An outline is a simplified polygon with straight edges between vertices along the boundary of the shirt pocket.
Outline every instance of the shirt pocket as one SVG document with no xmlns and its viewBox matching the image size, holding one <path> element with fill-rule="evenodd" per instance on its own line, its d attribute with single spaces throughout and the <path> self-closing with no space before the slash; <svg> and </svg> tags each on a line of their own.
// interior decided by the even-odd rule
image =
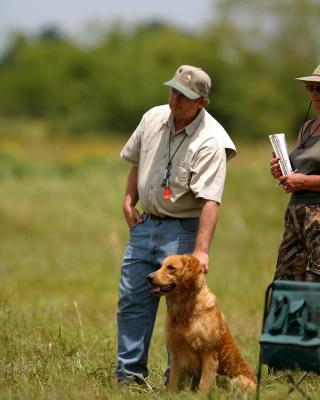
<svg viewBox="0 0 320 400">
<path fill-rule="evenodd" d="M 155 146 L 159 144 L 161 129 L 159 131 L 153 132 L 149 132 L 148 135 L 145 136 L 141 138 L 141 152 L 148 152 L 154 148 Z"/>
<path fill-rule="evenodd" d="M 190 185 L 190 175 L 191 175 L 190 171 L 190 167 L 185 161 L 181 161 L 172 171 L 172 183 L 174 187 L 183 187 L 184 189 L 188 189 Z"/>
</svg>

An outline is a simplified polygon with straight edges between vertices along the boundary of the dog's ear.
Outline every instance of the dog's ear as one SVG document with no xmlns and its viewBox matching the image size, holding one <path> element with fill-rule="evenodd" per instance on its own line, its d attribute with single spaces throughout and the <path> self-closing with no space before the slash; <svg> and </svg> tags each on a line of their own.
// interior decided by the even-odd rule
<svg viewBox="0 0 320 400">
<path fill-rule="evenodd" d="M 187 284 L 189 284 L 196 280 L 200 273 L 202 273 L 202 268 L 198 259 L 192 255 L 190 254 L 186 254 L 182 256 L 183 270 L 183 281 Z"/>
</svg>

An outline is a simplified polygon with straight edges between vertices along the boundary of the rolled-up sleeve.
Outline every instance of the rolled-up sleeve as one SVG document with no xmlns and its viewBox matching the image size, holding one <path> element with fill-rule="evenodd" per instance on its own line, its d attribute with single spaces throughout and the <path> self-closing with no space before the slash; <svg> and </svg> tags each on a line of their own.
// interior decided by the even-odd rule
<svg viewBox="0 0 320 400">
<path fill-rule="evenodd" d="M 133 133 L 124 147 L 121 151 L 120 154 L 121 159 L 122 159 L 128 162 L 134 166 L 138 166 L 139 164 L 141 144 L 141 137 L 143 137 L 143 134 L 145 126 L 145 117 L 143 117 L 135 131 Z"/>
<path fill-rule="evenodd" d="M 196 198 L 202 198 L 208 200 L 213 200 L 221 204 L 221 202 L 226 174 L 226 152 L 224 147 L 219 147 L 208 145 L 198 151 L 191 169 L 191 173 L 190 188 Z"/>
</svg>

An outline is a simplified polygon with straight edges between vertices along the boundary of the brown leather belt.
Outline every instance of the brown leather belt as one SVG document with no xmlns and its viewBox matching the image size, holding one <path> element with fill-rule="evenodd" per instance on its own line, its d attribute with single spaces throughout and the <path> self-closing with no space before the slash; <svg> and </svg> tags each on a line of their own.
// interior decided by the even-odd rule
<svg viewBox="0 0 320 400">
<path fill-rule="evenodd" d="M 143 213 L 142 216 L 143 218 L 148 219 L 148 218 L 154 220 L 173 220 L 180 219 L 182 218 L 169 216 L 163 215 L 165 216 L 160 216 L 153 214 L 147 213 Z M 184 218 L 187 219 L 197 219 L 197 217 L 190 217 L 188 218 Z M 182 219 L 184 219 L 183 217 Z"/>
<path fill-rule="evenodd" d="M 160 220 L 171 219 L 174 217 L 164 216 L 160 216 L 153 214 L 148 213 L 144 213 L 143 215 L 145 218 L 149 218 L 155 220 Z"/>
</svg>

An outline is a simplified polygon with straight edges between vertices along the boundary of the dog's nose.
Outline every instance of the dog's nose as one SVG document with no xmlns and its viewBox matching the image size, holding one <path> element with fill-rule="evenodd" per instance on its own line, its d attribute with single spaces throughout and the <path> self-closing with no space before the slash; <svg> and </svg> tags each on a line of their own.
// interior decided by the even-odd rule
<svg viewBox="0 0 320 400">
<path fill-rule="evenodd" d="M 149 282 L 150 283 L 154 282 L 153 281 L 153 273 L 150 273 L 147 277 L 147 279 Z"/>
</svg>

